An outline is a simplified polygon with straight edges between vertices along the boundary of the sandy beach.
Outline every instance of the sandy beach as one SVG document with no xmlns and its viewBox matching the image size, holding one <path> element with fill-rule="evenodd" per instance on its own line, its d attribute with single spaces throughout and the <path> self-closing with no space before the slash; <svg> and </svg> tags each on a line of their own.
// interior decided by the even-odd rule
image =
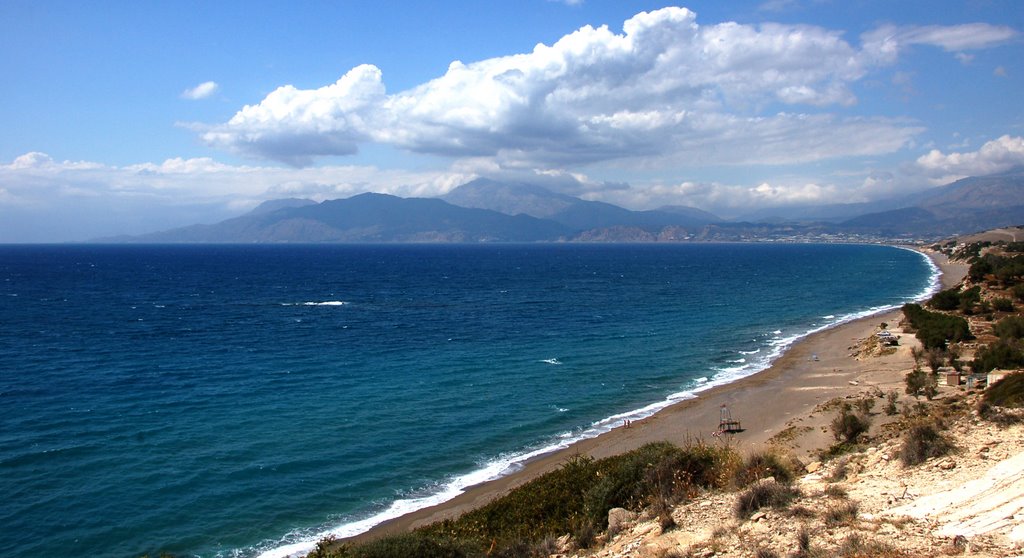
<svg viewBox="0 0 1024 558">
<path fill-rule="evenodd" d="M 902 391 L 904 372 L 913 366 L 909 348 L 917 343 L 912 335 L 904 335 L 896 354 L 860 359 L 856 356 L 858 345 L 877 331 L 880 323 L 899 324 L 903 312 L 896 310 L 846 323 L 809 336 L 795 344 L 766 370 L 735 382 L 700 392 L 697 398 L 671 406 L 644 420 L 633 422 L 629 428 L 621 427 L 595 438 L 582 441 L 564 450 L 543 456 L 527 463 L 521 471 L 471 488 L 452 500 L 381 524 L 353 539 L 361 540 L 405 531 L 458 515 L 479 506 L 540 475 L 557 468 L 574 454 L 601 458 L 631 450 L 650 442 L 665 441 L 681 444 L 689 440 L 700 439 L 710 443 L 731 443 L 743 454 L 763 446 L 774 436 L 791 427 L 802 433 L 785 448 L 799 458 L 807 460 L 815 450 L 826 446 L 831 440 L 826 427 L 832 414 L 815 412 L 817 406 L 834 398 L 865 393 L 878 389 Z M 949 263 L 944 255 L 925 252 L 941 268 L 943 289 L 955 285 L 966 275 L 967 265 Z M 721 441 L 711 435 L 719 426 L 720 406 L 728 405 L 733 419 L 741 421 L 744 431 Z"/>
</svg>

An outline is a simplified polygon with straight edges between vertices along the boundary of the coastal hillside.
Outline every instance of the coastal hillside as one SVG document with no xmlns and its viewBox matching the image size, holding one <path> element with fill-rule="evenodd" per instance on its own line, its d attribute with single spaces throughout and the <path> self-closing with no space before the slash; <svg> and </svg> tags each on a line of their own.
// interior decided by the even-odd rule
<svg viewBox="0 0 1024 558">
<path fill-rule="evenodd" d="M 594 449 L 565 456 L 557 468 L 518 485 L 481 507 L 406 531 L 392 529 L 352 541 L 322 540 L 312 558 L 388 556 L 629 557 L 779 557 L 783 556 L 916 557 L 959 554 L 996 558 L 1024 552 L 1024 284 L 1024 243 L 1001 241 L 961 242 L 950 240 L 930 247 L 946 271 L 946 288 L 925 302 L 840 327 L 794 348 L 773 368 L 748 382 L 743 393 L 765 389 L 775 415 L 761 413 L 725 391 L 701 394 L 703 409 L 729 399 L 744 422 L 712 434 L 659 442 L 648 436 L 666 430 L 657 417 L 610 432 L 606 446 L 621 445 L 614 441 L 652 440 L 624 453 L 604 455 Z"/>
</svg>

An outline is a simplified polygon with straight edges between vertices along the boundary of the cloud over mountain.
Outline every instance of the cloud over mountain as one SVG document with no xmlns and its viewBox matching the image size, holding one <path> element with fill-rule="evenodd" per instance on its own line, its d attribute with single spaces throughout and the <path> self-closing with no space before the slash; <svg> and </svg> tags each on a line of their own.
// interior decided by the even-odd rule
<svg viewBox="0 0 1024 558">
<path fill-rule="evenodd" d="M 1005 42 L 1014 36 L 1014 30 L 985 24 L 915 27 L 885 26 L 863 36 L 860 49 L 845 40 L 841 32 L 810 25 L 698 24 L 696 14 L 682 7 L 640 13 L 624 22 L 622 34 L 602 27 L 585 26 L 550 45 L 539 44 L 530 52 L 466 63 L 453 61 L 444 75 L 407 90 L 388 95 L 380 69 L 371 65 L 356 66 L 335 83 L 312 90 L 283 85 L 254 105 L 246 105 L 227 122 L 206 127 L 200 135 L 207 144 L 247 155 L 307 166 L 318 156 L 354 154 L 362 143 L 377 142 L 416 152 L 453 157 L 491 157 L 508 167 L 560 167 L 628 158 L 709 164 L 777 164 L 815 161 L 837 157 L 891 153 L 908 144 L 923 129 L 914 122 L 877 116 L 850 117 L 821 110 L 846 108 L 858 102 L 852 86 L 879 65 L 893 64 L 901 50 L 911 45 L 930 45 L 953 51 L 982 48 Z"/>
<path fill-rule="evenodd" d="M 986 175 L 1006 171 L 1024 164 L 1024 137 L 1004 135 L 997 139 L 987 142 L 976 151 L 970 152 L 953 152 L 945 154 L 936 148 L 916 160 L 917 164 L 937 183 L 943 183 L 967 176 Z"/>
</svg>

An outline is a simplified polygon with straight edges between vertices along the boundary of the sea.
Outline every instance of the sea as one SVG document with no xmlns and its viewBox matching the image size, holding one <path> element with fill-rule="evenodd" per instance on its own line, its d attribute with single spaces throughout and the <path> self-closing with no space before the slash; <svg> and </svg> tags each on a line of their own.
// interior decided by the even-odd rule
<svg viewBox="0 0 1024 558">
<path fill-rule="evenodd" d="M 922 298 L 936 289 L 938 269 L 919 252 L 884 245 L 736 244 L 347 245 L 0 245 L 0 548 L 6 557 L 68 556 L 127 557 L 154 555 L 272 558 L 308 550 L 324 535 L 352 536 L 390 518 L 450 499 L 470 486 L 517 471 L 531 457 L 554 451 L 723 384 L 762 370 L 794 342 L 813 332 Z"/>
</svg>

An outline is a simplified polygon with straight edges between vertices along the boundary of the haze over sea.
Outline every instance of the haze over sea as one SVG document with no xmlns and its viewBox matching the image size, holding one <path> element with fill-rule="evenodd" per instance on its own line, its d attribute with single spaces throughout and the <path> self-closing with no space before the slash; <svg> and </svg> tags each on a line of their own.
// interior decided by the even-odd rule
<svg viewBox="0 0 1024 558">
<path fill-rule="evenodd" d="M 450 498 L 464 487 L 514 470 L 525 459 L 651 413 L 698 390 L 760 371 L 793 341 L 815 330 L 921 297 L 936 285 L 936 268 L 914 251 L 881 246 L 732 244 L 570 245 L 0 246 L 0 547 L 8 557 L 76 555 L 121 557 L 164 551 L 177 555 L 252 556 L 302 547 L 324 533 L 355 534 L 386 518 Z"/>
</svg>

